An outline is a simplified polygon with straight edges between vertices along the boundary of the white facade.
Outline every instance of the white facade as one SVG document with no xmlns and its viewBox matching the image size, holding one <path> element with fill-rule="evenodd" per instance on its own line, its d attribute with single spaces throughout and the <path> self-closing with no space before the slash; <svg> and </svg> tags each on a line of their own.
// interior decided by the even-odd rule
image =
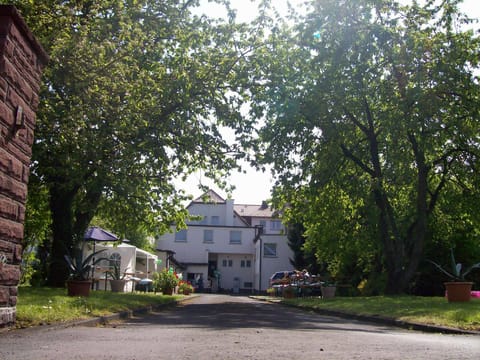
<svg viewBox="0 0 480 360">
<path fill-rule="evenodd" d="M 127 282 L 123 291 L 132 292 L 134 285 L 134 279 L 142 279 L 151 278 L 153 273 L 157 271 L 157 256 L 146 251 L 131 245 L 123 243 L 116 245 L 108 243 L 97 243 L 94 251 L 105 250 L 98 255 L 98 258 L 105 258 L 95 266 L 93 277 L 95 284 L 96 290 L 111 290 L 109 281 L 110 277 L 107 276 L 108 271 L 112 271 L 114 261 L 118 264 L 121 274 L 126 274 L 125 279 Z"/>
<path fill-rule="evenodd" d="M 263 205 L 235 205 L 232 199 L 224 200 L 213 191 L 209 192 L 194 201 L 188 206 L 189 214 L 198 216 L 199 220 L 190 222 L 187 229 L 178 231 L 172 226 L 172 233 L 165 234 L 158 238 L 156 246 L 159 252 L 173 254 L 174 258 L 180 265 L 175 268 L 183 273 L 183 278 L 196 283 L 201 276 L 205 288 L 215 291 L 219 288 L 229 291 L 262 291 L 268 287 L 269 277 L 276 271 L 292 269 L 289 259 L 292 255 L 283 226 L 279 220 L 272 217 L 273 212 Z"/>
</svg>

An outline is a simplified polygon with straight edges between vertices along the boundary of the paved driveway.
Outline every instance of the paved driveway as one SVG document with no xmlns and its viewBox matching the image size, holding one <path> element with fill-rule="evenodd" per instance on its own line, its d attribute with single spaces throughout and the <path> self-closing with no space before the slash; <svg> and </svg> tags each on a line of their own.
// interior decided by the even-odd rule
<svg viewBox="0 0 480 360">
<path fill-rule="evenodd" d="M 225 295 L 201 295 L 177 307 L 102 327 L 79 327 L 49 330 L 42 329 L 14 331 L 0 336 L 0 359 L 174 359 L 371 359 L 480 359 L 480 336 L 430 334 L 324 316 L 278 305 L 261 302 L 244 297 L 233 297 Z"/>
</svg>

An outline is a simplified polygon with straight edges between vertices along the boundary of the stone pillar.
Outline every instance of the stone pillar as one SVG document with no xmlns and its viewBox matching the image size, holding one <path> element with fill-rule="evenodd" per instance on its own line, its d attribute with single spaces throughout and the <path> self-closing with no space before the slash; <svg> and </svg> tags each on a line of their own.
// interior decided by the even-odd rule
<svg viewBox="0 0 480 360">
<path fill-rule="evenodd" d="M 0 327 L 15 323 L 17 296 L 17 288 L 20 277 L 20 267 L 24 229 L 25 207 L 31 152 L 34 136 L 35 115 L 39 102 L 39 92 L 42 71 L 48 60 L 48 56 L 33 36 L 15 7 L 8 5 L 0 5 Z"/>
</svg>

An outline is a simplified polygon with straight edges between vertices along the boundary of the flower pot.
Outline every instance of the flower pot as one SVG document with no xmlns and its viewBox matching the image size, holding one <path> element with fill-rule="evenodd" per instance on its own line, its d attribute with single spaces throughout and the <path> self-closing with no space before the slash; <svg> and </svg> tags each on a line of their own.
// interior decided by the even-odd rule
<svg viewBox="0 0 480 360">
<path fill-rule="evenodd" d="M 67 283 L 67 295 L 70 296 L 79 296 L 88 297 L 90 293 L 91 281 L 89 280 L 68 280 Z"/>
<path fill-rule="evenodd" d="M 334 298 L 335 296 L 336 290 L 336 286 L 322 286 L 321 288 L 322 298 Z"/>
<path fill-rule="evenodd" d="M 471 282 L 445 282 L 444 284 L 446 288 L 446 294 L 448 302 L 466 302 L 470 301 L 471 297 L 471 290 L 473 283 Z"/>
<path fill-rule="evenodd" d="M 172 295 L 173 293 L 173 288 L 163 288 L 162 291 L 163 294 L 166 295 Z"/>
<path fill-rule="evenodd" d="M 110 279 L 110 283 L 111 291 L 114 292 L 124 292 L 124 291 L 126 280 L 120 280 Z"/>
<path fill-rule="evenodd" d="M 290 287 L 285 287 L 282 293 L 283 297 L 288 299 L 291 298 L 295 298 L 295 289 Z"/>
</svg>

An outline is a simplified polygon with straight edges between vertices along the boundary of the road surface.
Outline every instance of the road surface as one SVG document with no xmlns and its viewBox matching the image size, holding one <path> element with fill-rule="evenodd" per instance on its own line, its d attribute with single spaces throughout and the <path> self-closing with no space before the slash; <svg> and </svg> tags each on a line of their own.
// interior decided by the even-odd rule
<svg viewBox="0 0 480 360">
<path fill-rule="evenodd" d="M 102 327 L 82 327 L 18 330 L 0 334 L 0 360 L 19 359 L 80 359 L 84 360 L 111 359 L 119 360 L 180 359 L 341 359 L 456 359 L 480 359 L 480 337 L 472 335 L 452 335 L 430 334 L 321 315 L 279 305 L 262 302 L 246 297 L 236 297 L 225 295 L 205 294 L 190 300 L 176 307 L 168 308 L 144 316 L 110 324 Z"/>
</svg>

